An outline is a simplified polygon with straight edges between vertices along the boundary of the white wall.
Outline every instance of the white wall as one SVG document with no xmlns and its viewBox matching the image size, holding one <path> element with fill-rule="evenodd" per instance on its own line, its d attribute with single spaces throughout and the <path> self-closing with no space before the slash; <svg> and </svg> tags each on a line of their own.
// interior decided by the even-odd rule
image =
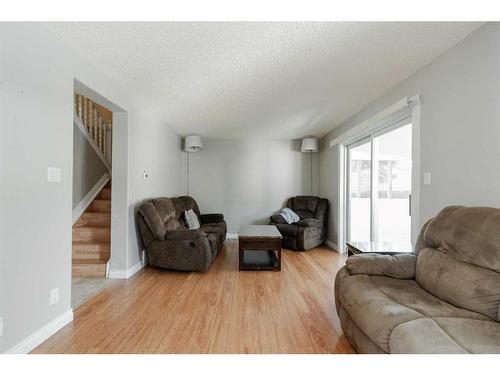
<svg viewBox="0 0 500 375">
<path fill-rule="evenodd" d="M 489 23 L 479 29 L 378 100 L 374 102 L 323 138 L 320 156 L 320 194 L 330 199 L 332 205 L 328 238 L 336 244 L 338 237 L 336 226 L 340 199 L 337 187 L 339 178 L 337 147 L 329 148 L 328 142 L 354 126 L 367 119 L 404 97 L 420 93 L 422 97 L 421 114 L 421 172 L 432 172 L 432 184 L 420 186 L 420 226 L 444 207 L 453 204 L 500 207 L 500 33 L 500 23 Z"/>
<path fill-rule="evenodd" d="M 228 226 L 228 233 L 237 233 L 241 224 L 266 224 L 270 215 L 281 208 L 289 197 L 302 194 L 309 195 L 310 183 L 310 154 L 300 153 L 300 140 L 220 139 L 203 139 L 204 148 L 202 152 L 190 153 L 190 195 L 196 199 L 202 213 L 224 213 Z M 313 193 L 317 195 L 319 186 L 318 175 L 318 153 L 313 155 Z"/>
<path fill-rule="evenodd" d="M 30 23 L 0 23 L 0 192 L 0 317 L 4 317 L 4 336 L 0 338 L 0 352 L 8 350 L 48 323 L 70 310 L 72 195 L 73 102 L 74 80 L 78 80 L 94 90 L 123 111 L 114 115 L 113 154 L 113 209 L 112 268 L 127 269 L 134 265 L 139 256 L 135 239 L 135 221 L 132 215 L 136 202 L 154 193 L 161 195 L 179 195 L 182 191 L 182 157 L 179 146 L 180 138 L 149 113 L 149 109 L 133 98 L 132 94 L 118 87 L 71 48 L 63 44 L 41 25 Z M 47 183 L 47 166 L 62 168 L 62 183 Z M 59 303 L 49 307 L 49 292 L 54 287 L 59 287 Z M 154 170 L 149 181 L 141 180 L 144 166 Z"/>
<path fill-rule="evenodd" d="M 134 171 L 130 174 L 129 215 L 129 220 L 131 224 L 131 229 L 128 233 L 129 238 L 128 269 L 139 262 L 142 249 L 135 218 L 138 207 L 142 201 L 153 197 L 164 196 L 169 197 L 182 195 L 185 188 L 185 164 L 181 147 L 182 138 L 174 132 L 154 115 L 152 111 L 147 109 L 139 114 L 136 120 L 140 127 L 132 127 L 130 131 L 130 169 Z M 149 172 L 149 179 L 145 180 L 143 176 L 144 169 Z"/>
</svg>

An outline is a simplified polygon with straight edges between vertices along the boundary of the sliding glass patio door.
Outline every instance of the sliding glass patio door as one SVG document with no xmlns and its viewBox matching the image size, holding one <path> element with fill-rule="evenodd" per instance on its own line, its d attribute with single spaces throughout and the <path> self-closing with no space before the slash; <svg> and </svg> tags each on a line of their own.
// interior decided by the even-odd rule
<svg viewBox="0 0 500 375">
<path fill-rule="evenodd" d="M 411 222 L 412 130 L 412 126 L 408 118 L 347 146 L 347 238 L 349 242 L 394 242 L 411 243 Z"/>
</svg>

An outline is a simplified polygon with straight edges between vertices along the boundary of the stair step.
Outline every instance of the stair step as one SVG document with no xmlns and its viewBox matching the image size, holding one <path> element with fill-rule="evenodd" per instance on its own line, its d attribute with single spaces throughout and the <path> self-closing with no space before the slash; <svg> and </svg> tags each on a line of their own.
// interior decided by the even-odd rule
<svg viewBox="0 0 500 375">
<path fill-rule="evenodd" d="M 106 262 L 110 259 L 110 243 L 88 242 L 73 242 L 72 249 L 72 257 L 73 261 L 92 260 L 100 260 Z"/>
<path fill-rule="evenodd" d="M 72 236 L 73 241 L 78 242 L 108 242 L 109 244 L 110 238 L 110 227 L 88 226 L 82 226 L 80 227 L 74 227 L 72 231 L 73 238 Z"/>
<path fill-rule="evenodd" d="M 111 212 L 111 200 L 107 200 L 95 199 L 89 206 L 89 212 Z"/>
<path fill-rule="evenodd" d="M 111 226 L 111 212 L 84 212 L 80 217 L 74 225 L 74 227 L 89 226 Z"/>
<path fill-rule="evenodd" d="M 72 266 L 72 277 L 106 277 L 106 266 L 107 262 L 102 261 L 98 260 L 82 261 L 75 261 L 74 259 Z"/>
<path fill-rule="evenodd" d="M 106 188 L 106 187 L 102 189 L 97 196 L 97 199 L 106 200 L 110 200 L 111 198 L 111 188 Z"/>
</svg>

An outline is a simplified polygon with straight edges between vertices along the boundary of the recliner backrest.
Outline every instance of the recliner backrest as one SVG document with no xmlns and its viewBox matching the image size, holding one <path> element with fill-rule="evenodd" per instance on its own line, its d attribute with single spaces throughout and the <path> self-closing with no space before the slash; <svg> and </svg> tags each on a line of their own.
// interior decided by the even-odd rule
<svg viewBox="0 0 500 375">
<path fill-rule="evenodd" d="M 185 224 L 183 215 L 186 210 L 192 209 L 199 217 L 200 213 L 197 203 L 192 197 L 186 196 L 175 198 L 168 198 L 164 197 L 152 199 L 143 202 L 139 208 L 139 215 L 141 215 L 148 229 L 156 240 L 163 240 L 167 234 L 175 230 L 185 228 Z M 145 230 L 143 224 L 140 228 L 141 232 Z M 144 237 L 150 237 L 146 234 L 140 234 Z"/>
<path fill-rule="evenodd" d="M 481 313 L 493 319 L 500 321 L 500 210 L 495 208 L 479 207 L 450 206 L 445 208 L 432 220 L 427 225 L 420 237 L 418 248 L 422 247 L 418 254 L 416 272 L 416 280 L 421 286 L 432 294 L 454 305 Z"/>
<path fill-rule="evenodd" d="M 184 212 L 187 210 L 192 209 L 199 218 L 200 214 L 200 211 L 196 201 L 190 196 L 180 196 L 182 197 L 172 198 L 172 201 L 175 207 L 176 213 L 176 217 L 180 222 L 182 226 L 185 226 L 184 216 Z"/>
<path fill-rule="evenodd" d="M 287 207 L 291 209 L 302 219 L 314 218 L 325 222 L 327 218 L 328 209 L 329 203 L 327 199 L 317 197 L 313 196 L 297 196 L 290 198 L 287 202 Z"/>
</svg>

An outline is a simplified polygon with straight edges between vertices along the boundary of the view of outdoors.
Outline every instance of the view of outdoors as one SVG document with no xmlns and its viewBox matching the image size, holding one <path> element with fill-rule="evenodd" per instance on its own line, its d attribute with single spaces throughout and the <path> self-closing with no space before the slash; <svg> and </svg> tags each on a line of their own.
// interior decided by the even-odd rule
<svg viewBox="0 0 500 375">
<path fill-rule="evenodd" d="M 349 215 L 349 241 L 410 242 L 410 233 L 411 221 L 410 212 L 411 176 L 411 124 L 401 127 L 354 147 L 349 147 L 348 161 L 349 165 L 349 199 L 348 203 Z M 371 188 L 372 173 L 377 177 L 372 196 Z M 370 229 L 373 216 L 373 235 Z M 374 160 L 372 164 L 372 147 Z M 370 213 L 373 207 L 373 215 Z"/>
</svg>

